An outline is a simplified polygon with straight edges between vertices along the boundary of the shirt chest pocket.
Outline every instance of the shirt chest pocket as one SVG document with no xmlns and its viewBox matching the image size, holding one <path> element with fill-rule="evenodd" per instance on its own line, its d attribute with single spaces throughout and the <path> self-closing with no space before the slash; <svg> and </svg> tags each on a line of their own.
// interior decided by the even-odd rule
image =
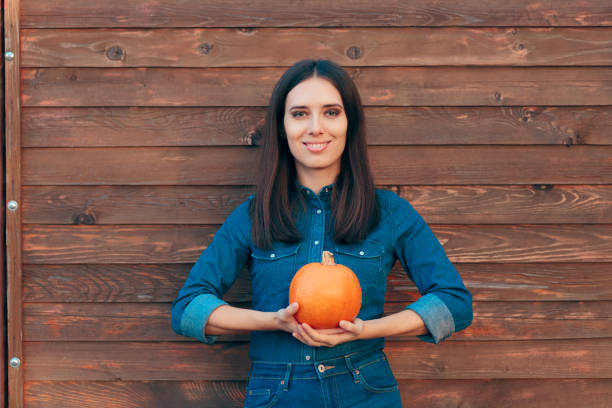
<svg viewBox="0 0 612 408">
<path fill-rule="evenodd" d="M 297 265 L 297 254 L 301 244 L 274 243 L 272 250 L 263 250 L 259 248 L 254 248 L 251 254 L 250 271 L 252 283 L 253 294 L 265 292 L 269 294 L 287 291 L 290 283 L 296 271 Z"/>
<path fill-rule="evenodd" d="M 382 270 L 382 258 L 384 251 L 384 245 L 372 240 L 365 240 L 356 244 L 344 244 L 336 243 L 335 263 L 344 265 L 350 268 L 357 275 L 363 290 L 367 287 L 378 287 L 385 282 L 386 277 Z"/>
</svg>

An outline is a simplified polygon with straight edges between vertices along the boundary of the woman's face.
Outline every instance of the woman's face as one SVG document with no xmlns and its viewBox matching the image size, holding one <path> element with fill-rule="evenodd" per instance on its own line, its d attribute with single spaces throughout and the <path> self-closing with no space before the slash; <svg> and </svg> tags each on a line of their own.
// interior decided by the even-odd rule
<svg viewBox="0 0 612 408">
<path fill-rule="evenodd" d="M 284 125 L 289 147 L 294 158 L 299 181 L 306 186 L 304 178 L 329 179 L 326 183 L 331 184 L 339 173 L 341 156 L 345 148 L 348 123 L 340 93 L 330 81 L 317 77 L 312 77 L 303 81 L 296 86 L 287 94 L 285 106 Z"/>
</svg>

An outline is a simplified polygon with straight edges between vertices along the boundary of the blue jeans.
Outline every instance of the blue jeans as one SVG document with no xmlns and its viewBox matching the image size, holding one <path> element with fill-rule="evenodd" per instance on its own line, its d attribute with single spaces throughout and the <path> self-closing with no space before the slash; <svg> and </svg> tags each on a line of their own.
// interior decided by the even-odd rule
<svg viewBox="0 0 612 408">
<path fill-rule="evenodd" d="M 401 407 L 401 400 L 397 382 L 390 368 L 385 355 L 381 350 L 354 353 L 333 359 L 308 363 L 294 363 L 252 362 L 246 393 L 245 408 L 265 407 L 316 408 L 343 408 L 347 407 L 388 408 Z"/>
</svg>

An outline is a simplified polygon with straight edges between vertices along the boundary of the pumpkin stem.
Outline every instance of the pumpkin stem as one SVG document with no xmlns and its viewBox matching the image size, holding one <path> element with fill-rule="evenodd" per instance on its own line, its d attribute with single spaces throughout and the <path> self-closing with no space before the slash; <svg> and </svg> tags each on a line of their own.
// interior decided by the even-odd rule
<svg viewBox="0 0 612 408">
<path fill-rule="evenodd" d="M 321 264 L 331 266 L 335 265 L 334 258 L 333 254 L 331 252 L 327 251 L 323 251 L 322 255 L 322 259 Z"/>
</svg>

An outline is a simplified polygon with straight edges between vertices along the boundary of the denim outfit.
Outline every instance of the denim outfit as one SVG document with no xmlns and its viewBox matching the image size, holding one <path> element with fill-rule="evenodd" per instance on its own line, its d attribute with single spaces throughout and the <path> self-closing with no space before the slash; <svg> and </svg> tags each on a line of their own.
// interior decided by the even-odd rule
<svg viewBox="0 0 612 408">
<path fill-rule="evenodd" d="M 252 243 L 248 199 L 234 211 L 218 231 L 209 247 L 202 253 L 172 305 L 172 327 L 178 333 L 211 344 L 216 336 L 204 336 L 204 327 L 213 309 L 225 303 L 222 298 L 244 266 L 248 266 L 252 282 L 252 306 L 254 310 L 274 312 L 288 305 L 288 288 L 295 272 L 304 264 L 321 261 L 323 250 L 333 252 L 335 263 L 349 267 L 358 277 L 362 290 L 362 306 L 358 317 L 365 321 L 382 317 L 388 273 L 398 258 L 422 295 L 418 300 L 407 306 L 422 318 L 429 332 L 422 340 L 437 343 L 469 325 L 472 319 L 471 296 L 431 230 L 409 203 L 391 191 L 376 190 L 381 210 L 380 222 L 361 243 L 347 244 L 334 242 L 330 202 L 331 186 L 326 186 L 318 194 L 302 186 L 299 192 L 305 197 L 306 208 L 296 219 L 296 225 L 304 237 L 300 243 L 275 242 L 271 250 L 261 250 Z M 251 333 L 249 354 L 252 362 L 245 406 L 282 406 L 301 407 L 300 398 L 306 397 L 303 406 L 320 407 L 360 406 L 357 401 L 344 401 L 358 395 L 355 390 L 348 392 L 347 383 L 366 393 L 360 397 L 370 408 L 400 406 L 398 388 L 383 353 L 384 338 L 358 340 L 331 347 L 310 347 L 293 338 L 290 333 L 279 331 L 255 331 Z M 310 393 L 304 388 L 308 382 L 313 389 Z"/>
</svg>

